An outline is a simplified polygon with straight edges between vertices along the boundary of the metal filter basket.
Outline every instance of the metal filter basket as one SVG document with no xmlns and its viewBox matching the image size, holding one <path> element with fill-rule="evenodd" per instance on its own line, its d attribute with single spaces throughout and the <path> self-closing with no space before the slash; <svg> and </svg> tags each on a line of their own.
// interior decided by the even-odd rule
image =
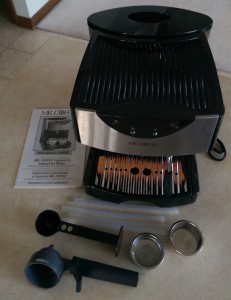
<svg viewBox="0 0 231 300">
<path fill-rule="evenodd" d="M 170 240 L 173 246 L 178 253 L 189 256 L 195 254 L 200 251 L 203 246 L 204 240 L 202 233 L 198 226 L 190 221 L 184 220 L 180 220 L 173 224 L 170 230 L 169 234 Z"/>
<path fill-rule="evenodd" d="M 133 240 L 130 251 L 130 254 L 132 259 L 135 264 L 144 269 L 151 269 L 155 267 L 160 264 L 163 260 L 164 256 L 164 248 L 162 244 L 158 238 L 154 235 L 150 233 L 143 233 L 139 235 Z"/>
</svg>

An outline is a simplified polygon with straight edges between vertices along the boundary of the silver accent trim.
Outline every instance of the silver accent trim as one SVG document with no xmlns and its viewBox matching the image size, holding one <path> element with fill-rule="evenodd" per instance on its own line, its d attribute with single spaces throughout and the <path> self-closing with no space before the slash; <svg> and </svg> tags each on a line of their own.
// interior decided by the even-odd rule
<svg viewBox="0 0 231 300">
<path fill-rule="evenodd" d="M 76 108 L 75 111 L 79 133 L 81 143 L 88 146 L 113 152 L 135 155 L 158 156 L 189 155 L 208 151 L 210 144 L 216 128 L 219 117 L 218 115 L 206 115 L 208 116 L 200 115 L 196 116 L 194 121 L 184 128 L 168 136 L 147 139 L 134 137 L 120 133 L 103 122 L 97 115 L 95 111 L 80 109 Z"/>
</svg>

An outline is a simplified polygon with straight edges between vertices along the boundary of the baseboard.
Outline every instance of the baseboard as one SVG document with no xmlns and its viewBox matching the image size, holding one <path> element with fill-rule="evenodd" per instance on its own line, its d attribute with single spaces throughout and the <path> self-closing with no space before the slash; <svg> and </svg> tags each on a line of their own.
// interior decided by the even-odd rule
<svg viewBox="0 0 231 300">
<path fill-rule="evenodd" d="M 28 18 L 16 15 L 15 13 L 14 15 L 15 10 L 13 6 L 11 9 L 11 15 L 12 13 L 14 14 L 13 17 L 14 22 L 19 26 L 22 27 L 29 29 L 34 29 L 41 19 L 61 0 L 49 0 L 36 14 L 31 17 L 33 18 Z M 7 2 L 9 3 L 9 2 L 13 3 L 12 2 L 11 0 Z M 13 5 L 12 3 L 11 5 Z"/>
</svg>

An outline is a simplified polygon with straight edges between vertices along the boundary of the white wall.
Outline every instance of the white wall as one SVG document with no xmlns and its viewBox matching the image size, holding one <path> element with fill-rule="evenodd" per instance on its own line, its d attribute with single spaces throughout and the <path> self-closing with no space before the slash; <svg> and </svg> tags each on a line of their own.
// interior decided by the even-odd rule
<svg viewBox="0 0 231 300">
<path fill-rule="evenodd" d="M 41 8 L 50 0 L 13 0 L 14 6 L 15 6 L 16 14 L 23 17 L 30 18 Z"/>
</svg>

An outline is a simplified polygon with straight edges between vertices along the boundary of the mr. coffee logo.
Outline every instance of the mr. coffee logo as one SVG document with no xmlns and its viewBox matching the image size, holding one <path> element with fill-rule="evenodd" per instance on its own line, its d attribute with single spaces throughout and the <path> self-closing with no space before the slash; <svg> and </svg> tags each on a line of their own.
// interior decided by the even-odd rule
<svg viewBox="0 0 231 300">
<path fill-rule="evenodd" d="M 41 113 L 42 116 L 70 116 L 71 114 L 71 113 L 70 109 L 59 109 L 55 110 L 43 110 Z"/>
<path fill-rule="evenodd" d="M 156 143 L 148 142 L 143 142 L 133 141 L 129 141 L 129 145 L 134 146 L 149 147 L 157 147 L 157 144 Z"/>
</svg>

